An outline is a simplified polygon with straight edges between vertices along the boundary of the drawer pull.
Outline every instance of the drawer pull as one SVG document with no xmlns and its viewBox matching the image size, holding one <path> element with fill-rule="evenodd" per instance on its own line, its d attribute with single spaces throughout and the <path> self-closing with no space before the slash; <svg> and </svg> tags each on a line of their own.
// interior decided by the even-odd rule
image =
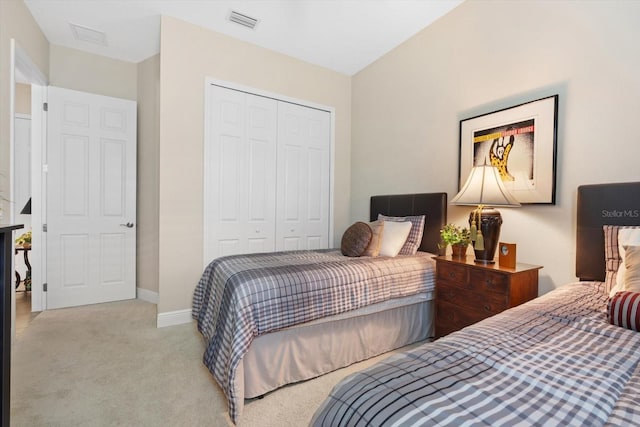
<svg viewBox="0 0 640 427">
<path fill-rule="evenodd" d="M 456 273 L 454 271 L 450 271 L 449 274 L 449 278 L 454 278 L 456 277 Z"/>
<path fill-rule="evenodd" d="M 485 305 L 483 306 L 485 311 L 490 312 L 491 312 L 491 307 L 487 305 Z"/>
</svg>

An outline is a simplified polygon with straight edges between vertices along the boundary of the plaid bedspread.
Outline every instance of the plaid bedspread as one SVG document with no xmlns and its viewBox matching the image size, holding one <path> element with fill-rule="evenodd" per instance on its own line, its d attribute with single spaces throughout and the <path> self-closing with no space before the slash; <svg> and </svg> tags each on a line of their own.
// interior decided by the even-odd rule
<svg viewBox="0 0 640 427">
<path fill-rule="evenodd" d="M 235 423 L 241 412 L 244 398 L 234 387 L 236 370 L 254 337 L 283 328 L 356 309 L 390 299 L 434 290 L 434 265 L 431 254 L 419 252 L 415 256 L 347 258 L 335 250 L 316 251 L 298 251 L 230 256 L 216 259 L 205 270 L 195 290 L 192 314 L 206 342 L 204 361 L 228 399 L 230 416 Z"/>
<path fill-rule="evenodd" d="M 537 299 L 409 352 L 394 356 L 346 379 L 337 385 L 315 414 L 311 422 L 312 426 L 410 426 L 414 425 L 471 426 L 485 425 L 490 426 L 610 426 L 640 425 L 640 333 L 611 325 L 606 320 L 607 297 L 603 283 L 583 282 L 566 285 Z"/>
</svg>

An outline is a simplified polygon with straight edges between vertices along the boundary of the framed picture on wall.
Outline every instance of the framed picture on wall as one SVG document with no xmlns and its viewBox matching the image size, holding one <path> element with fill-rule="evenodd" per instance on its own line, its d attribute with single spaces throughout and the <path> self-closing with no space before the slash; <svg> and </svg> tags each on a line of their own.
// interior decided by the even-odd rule
<svg viewBox="0 0 640 427">
<path fill-rule="evenodd" d="M 460 120 L 460 143 L 459 188 L 466 180 L 472 167 L 486 163 L 495 166 L 498 170 L 505 186 L 521 204 L 555 204 L 555 181 L 558 105 L 558 94 L 548 97 L 528 102 L 512 107 L 466 119 Z"/>
</svg>

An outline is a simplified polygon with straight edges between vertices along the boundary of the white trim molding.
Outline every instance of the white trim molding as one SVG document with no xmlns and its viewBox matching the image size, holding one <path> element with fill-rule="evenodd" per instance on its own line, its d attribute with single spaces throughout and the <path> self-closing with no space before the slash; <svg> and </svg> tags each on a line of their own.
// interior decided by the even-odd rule
<svg viewBox="0 0 640 427">
<path fill-rule="evenodd" d="M 152 291 L 142 288 L 138 287 L 137 289 L 136 287 L 136 298 L 149 303 L 157 304 L 158 302 L 159 296 L 157 292 Z"/>
<path fill-rule="evenodd" d="M 191 315 L 192 311 L 191 309 L 184 309 L 180 310 L 162 313 L 158 313 L 157 318 L 157 328 L 161 328 L 165 327 L 178 325 L 182 324 L 191 323 L 193 320 Z"/>
</svg>

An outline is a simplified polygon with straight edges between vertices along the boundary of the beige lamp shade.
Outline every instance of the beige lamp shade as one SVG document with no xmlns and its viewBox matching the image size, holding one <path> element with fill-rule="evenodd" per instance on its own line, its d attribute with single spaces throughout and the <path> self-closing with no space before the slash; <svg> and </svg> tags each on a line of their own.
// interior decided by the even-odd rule
<svg viewBox="0 0 640 427">
<path fill-rule="evenodd" d="M 465 183 L 460 191 L 450 202 L 453 205 L 467 205 L 476 206 L 481 205 L 498 207 L 496 206 L 515 207 L 520 206 L 520 204 L 509 192 L 505 187 L 499 174 L 498 170 L 494 167 L 486 164 L 473 167 Z"/>
<path fill-rule="evenodd" d="M 521 205 L 509 192 L 504 185 L 497 169 L 491 165 L 487 165 L 486 160 L 484 165 L 473 167 L 464 185 L 458 194 L 449 202 L 454 205 L 465 205 L 478 206 L 478 208 L 470 213 L 469 221 L 471 228 L 472 241 L 474 241 L 475 263 L 492 264 L 499 238 L 502 221 L 500 213 L 491 207 L 501 206 L 508 207 L 516 207 Z M 477 234 L 474 238 L 474 231 L 477 226 Z"/>
</svg>

